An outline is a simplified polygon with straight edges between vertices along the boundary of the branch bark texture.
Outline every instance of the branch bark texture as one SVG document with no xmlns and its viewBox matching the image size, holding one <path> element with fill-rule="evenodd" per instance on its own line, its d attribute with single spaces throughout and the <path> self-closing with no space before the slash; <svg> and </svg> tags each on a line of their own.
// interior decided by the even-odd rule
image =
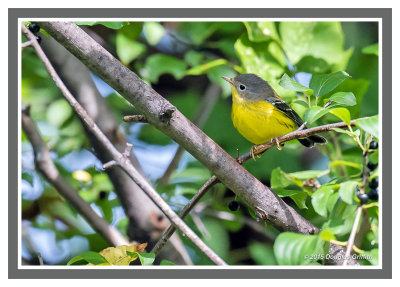
<svg viewBox="0 0 400 287">
<path fill-rule="evenodd" d="M 138 76 L 123 65 L 75 24 L 71 22 L 40 22 L 39 25 L 44 28 L 47 32 L 79 59 L 95 73 L 116 90 L 139 110 L 150 123 L 177 142 L 209 169 L 225 185 L 232 190 L 254 210 L 261 219 L 271 222 L 274 226 L 281 230 L 290 231 L 306 234 L 314 234 L 318 229 L 298 214 L 295 210 L 286 204 L 274 193 L 248 172 L 197 127 L 192 123 L 170 103 L 142 81 Z"/>
<path fill-rule="evenodd" d="M 85 108 L 89 115 L 120 152 L 123 152 L 127 142 L 124 134 L 119 131 L 119 124 L 104 98 L 100 94 L 95 85 L 86 66 L 83 64 L 60 44 L 52 38 L 42 37 L 41 46 L 56 70 L 62 80 L 81 105 Z M 154 246 L 169 223 L 168 219 L 162 212 L 121 168 L 117 167 L 113 167 L 106 170 L 114 189 L 129 220 L 127 231 L 129 238 L 138 242 L 147 242 L 150 249 Z M 188 264 L 192 263 L 179 237 L 177 236 L 171 238 L 172 244 L 168 245 L 160 257 L 163 259 L 167 259 L 179 265 Z M 83 124 L 83 126 L 97 157 L 105 164 L 113 159 L 109 152 L 88 128 Z M 132 152 L 129 156 L 131 162 L 140 173 L 144 175 L 137 159 Z"/>
<path fill-rule="evenodd" d="M 128 157 L 125 156 L 118 151 L 101 131 L 93 120 L 71 94 L 59 77 L 36 40 L 32 44 L 36 51 L 39 57 L 43 62 L 50 75 L 64 96 L 78 115 L 84 121 L 86 125 L 108 150 L 112 156 L 114 161 L 120 166 L 151 199 L 178 228 L 213 262 L 218 265 L 226 265 L 226 263 L 212 250 L 186 225 L 153 188 L 149 183 L 135 168 L 131 163 Z M 33 34 L 22 24 L 22 30 L 29 40 L 35 39 Z M 166 114 L 170 114 L 171 110 L 165 112 Z"/>
</svg>

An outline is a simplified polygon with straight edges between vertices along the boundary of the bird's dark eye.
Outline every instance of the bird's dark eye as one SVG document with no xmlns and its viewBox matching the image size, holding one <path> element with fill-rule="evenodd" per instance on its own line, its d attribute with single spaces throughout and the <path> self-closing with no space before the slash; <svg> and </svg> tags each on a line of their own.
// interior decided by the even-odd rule
<svg viewBox="0 0 400 287">
<path fill-rule="evenodd" d="M 239 87 L 239 90 L 243 91 L 247 88 L 245 86 L 241 84 Z"/>
</svg>

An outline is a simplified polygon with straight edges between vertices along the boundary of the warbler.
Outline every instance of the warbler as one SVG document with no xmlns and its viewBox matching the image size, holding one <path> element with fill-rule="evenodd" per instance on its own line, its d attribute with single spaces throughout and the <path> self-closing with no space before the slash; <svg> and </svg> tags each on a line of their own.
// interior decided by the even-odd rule
<svg viewBox="0 0 400 287">
<path fill-rule="evenodd" d="M 281 148 L 277 138 L 281 136 L 296 130 L 304 123 L 300 116 L 278 95 L 268 82 L 253 74 L 241 74 L 233 78 L 221 77 L 225 80 L 230 83 L 232 90 L 232 109 L 231 116 L 234 127 L 238 130 L 241 135 L 254 144 L 258 145 L 275 139 L 279 150 Z M 301 144 L 307 147 L 313 147 L 315 143 L 322 144 L 326 144 L 326 139 L 318 135 L 312 135 L 308 137 L 299 139 L 298 140 Z"/>
</svg>

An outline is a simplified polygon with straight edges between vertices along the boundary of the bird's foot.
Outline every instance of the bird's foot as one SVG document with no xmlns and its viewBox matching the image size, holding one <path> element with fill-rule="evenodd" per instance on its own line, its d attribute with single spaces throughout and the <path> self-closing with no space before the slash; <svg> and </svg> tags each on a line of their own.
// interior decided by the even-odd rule
<svg viewBox="0 0 400 287">
<path fill-rule="evenodd" d="M 258 145 L 253 145 L 255 146 L 252 146 L 249 153 L 250 155 L 253 159 L 255 162 L 255 155 L 258 159 L 259 158 L 262 156 L 258 154 L 256 156 L 255 154 L 257 146 Z"/>
<path fill-rule="evenodd" d="M 274 138 L 275 143 L 276 141 L 277 149 L 281 151 L 282 149 L 283 144 L 281 145 L 278 139 L 278 137 Z"/>
</svg>

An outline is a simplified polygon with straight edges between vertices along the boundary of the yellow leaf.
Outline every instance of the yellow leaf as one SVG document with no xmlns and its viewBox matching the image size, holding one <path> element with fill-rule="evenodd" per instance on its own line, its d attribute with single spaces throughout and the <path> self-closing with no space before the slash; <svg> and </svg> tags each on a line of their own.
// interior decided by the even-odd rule
<svg viewBox="0 0 400 287">
<path fill-rule="evenodd" d="M 128 246 L 129 245 L 122 245 L 115 247 L 110 247 L 103 250 L 99 252 L 111 265 L 129 265 L 129 263 L 137 259 L 137 257 L 132 257 L 125 251 L 136 252 L 143 252 L 145 247 L 147 246 L 147 242 L 142 244 L 138 245 L 133 244 Z"/>
<path fill-rule="evenodd" d="M 83 170 L 79 170 L 74 172 L 73 171 L 72 176 L 73 178 L 79 181 L 86 182 L 90 181 L 92 179 L 91 175 L 87 172 Z"/>
</svg>

